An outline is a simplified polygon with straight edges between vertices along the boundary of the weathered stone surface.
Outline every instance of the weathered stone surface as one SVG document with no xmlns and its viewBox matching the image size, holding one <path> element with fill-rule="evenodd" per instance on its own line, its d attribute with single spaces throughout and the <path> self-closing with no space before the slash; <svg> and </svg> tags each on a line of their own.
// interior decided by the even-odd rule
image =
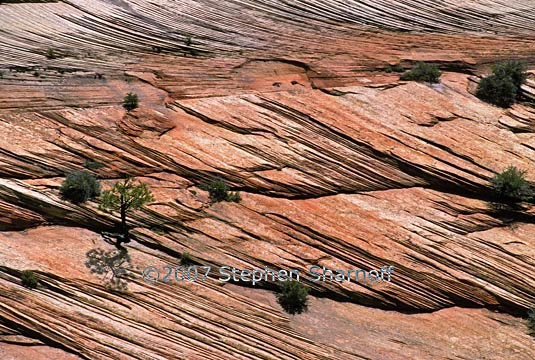
<svg viewBox="0 0 535 360">
<path fill-rule="evenodd" d="M 510 164 L 526 170 L 529 182 L 535 182 L 534 109 L 526 103 L 504 110 L 484 103 L 473 95 L 479 78 L 494 61 L 511 57 L 525 60 L 534 68 L 534 5 L 528 0 L 508 5 L 503 2 L 459 1 L 431 2 L 421 0 L 327 1 L 92 1 L 73 0 L 62 3 L 0 4 L 0 254 L 0 358 L 177 359 L 513 359 L 533 359 L 535 348 L 521 317 L 535 302 L 535 250 L 533 209 L 501 211 L 489 205 L 489 178 Z M 373 284 L 306 282 L 313 290 L 310 313 L 288 318 L 275 302 L 270 283 L 251 289 L 222 283 L 212 276 L 206 283 L 146 284 L 139 273 L 147 265 L 177 264 L 185 251 L 199 264 L 245 268 L 299 269 L 304 275 L 312 264 L 337 269 L 373 269 L 387 264 L 396 267 L 392 282 Z M 75 206 L 60 198 L 58 188 L 67 173 L 85 168 L 103 179 L 104 189 L 126 173 L 148 183 L 157 200 L 130 217 L 133 241 L 127 245 L 133 260 L 128 293 L 108 292 L 104 279 L 91 274 L 84 264 L 86 252 L 96 248 L 113 249 L 98 233 L 115 229 L 118 217 L 98 210 L 97 201 Z M 432 61 L 445 70 L 439 85 L 399 81 L 398 74 L 387 71 L 391 65 L 411 66 L 417 61 Z M 211 203 L 200 185 L 219 176 L 244 198 L 240 203 Z M 38 289 L 31 292 L 20 285 L 20 271 L 32 268 L 42 280 Z M 137 92 L 141 107 L 128 113 L 121 106 L 125 93 Z M 522 88 L 525 98 L 533 98 L 535 83 L 531 77 Z"/>
</svg>

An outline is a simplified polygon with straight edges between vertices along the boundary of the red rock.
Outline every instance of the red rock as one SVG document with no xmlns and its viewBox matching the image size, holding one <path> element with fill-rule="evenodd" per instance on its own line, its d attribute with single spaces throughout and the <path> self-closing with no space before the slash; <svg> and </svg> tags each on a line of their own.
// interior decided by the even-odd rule
<svg viewBox="0 0 535 360">
<path fill-rule="evenodd" d="M 518 214 L 497 211 L 490 206 L 490 177 L 512 164 L 526 171 L 528 181 L 535 181 L 533 126 L 534 110 L 523 103 L 504 110 L 485 103 L 473 96 L 480 76 L 488 73 L 490 64 L 501 59 L 525 59 L 533 68 L 534 44 L 532 5 L 527 1 L 512 3 L 396 1 L 348 2 L 198 1 L 75 1 L 0 5 L 0 135 L 0 358 L 181 359 L 449 359 L 533 359 L 533 343 L 521 318 L 535 302 L 535 254 L 533 208 Z M 222 284 L 215 277 L 204 283 L 148 284 L 140 279 L 141 268 L 177 263 L 185 251 L 199 264 L 250 269 L 260 267 L 307 270 L 313 265 L 344 269 L 396 267 L 392 282 L 375 284 L 306 282 L 314 290 L 309 313 L 293 317 L 285 316 L 271 291 Z M 118 215 L 101 212 L 94 200 L 77 206 L 60 198 L 58 189 L 66 174 L 83 168 L 102 178 L 104 189 L 126 174 L 147 183 L 156 200 L 144 209 L 130 213 L 133 241 L 128 244 L 134 277 L 126 295 L 106 290 L 104 279 L 85 268 L 86 253 L 94 248 L 113 249 L 98 233 L 115 229 Z M 408 69 L 417 61 L 434 62 L 444 71 L 439 85 L 399 81 L 399 75 L 388 71 L 396 64 Z M 221 176 L 243 199 L 240 203 L 212 203 L 200 184 Z M 32 269 L 40 279 L 40 288 L 31 291 L 20 286 L 20 270 Z M 139 108 L 128 113 L 121 107 L 124 96 L 131 91 L 139 95 Z M 522 87 L 523 97 L 534 98 L 535 84 L 531 78 Z M 88 161 L 101 163 L 104 167 L 89 169 Z M 45 56 L 50 48 L 57 56 Z"/>
</svg>

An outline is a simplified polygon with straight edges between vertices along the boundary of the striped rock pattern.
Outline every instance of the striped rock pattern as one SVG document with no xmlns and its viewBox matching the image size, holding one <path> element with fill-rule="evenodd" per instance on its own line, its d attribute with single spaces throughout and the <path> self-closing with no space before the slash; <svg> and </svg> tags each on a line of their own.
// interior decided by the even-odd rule
<svg viewBox="0 0 535 360">
<path fill-rule="evenodd" d="M 0 4 L 0 358 L 177 359 L 440 359 L 452 358 L 533 359 L 535 351 L 521 316 L 535 303 L 535 268 L 534 213 L 529 207 L 520 212 L 491 206 L 489 178 L 510 164 L 526 170 L 528 181 L 535 182 L 535 110 L 525 103 L 503 110 L 484 103 L 472 95 L 476 83 L 494 61 L 510 58 L 522 59 L 535 69 L 535 7 L 531 1 L 429 1 L 239 0 L 217 1 L 75 0 L 44 3 Z M 131 278 L 126 293 L 107 291 L 104 280 L 84 267 L 87 251 L 96 248 L 113 249 L 98 234 L 115 229 L 119 218 L 99 210 L 96 201 L 76 206 L 60 198 L 58 189 L 66 174 L 87 167 L 90 160 L 105 165 L 92 171 L 108 186 L 126 173 L 148 183 L 157 200 L 132 215 Z M 177 265 L 183 252 L 189 253 L 197 264 L 243 268 L 299 269 L 304 275 L 313 264 L 333 269 L 373 269 L 387 264 L 396 267 L 392 282 L 372 284 L 304 281 L 312 290 L 309 314 L 285 316 L 273 295 L 274 284 L 264 283 L 253 288 L 219 282 L 214 273 L 206 282 L 146 284 L 140 277 L 145 266 Z M 444 71 L 440 85 L 401 82 L 390 66 L 410 67 L 417 61 L 432 61 Z M 244 198 L 240 203 L 211 203 L 200 185 L 219 176 Z M 19 284 L 23 269 L 34 269 L 40 279 L 40 287 L 30 292 Z M 128 91 L 138 93 L 141 107 L 127 114 L 120 104 Z M 522 88 L 525 98 L 535 99 L 535 81 L 532 76 Z"/>
</svg>

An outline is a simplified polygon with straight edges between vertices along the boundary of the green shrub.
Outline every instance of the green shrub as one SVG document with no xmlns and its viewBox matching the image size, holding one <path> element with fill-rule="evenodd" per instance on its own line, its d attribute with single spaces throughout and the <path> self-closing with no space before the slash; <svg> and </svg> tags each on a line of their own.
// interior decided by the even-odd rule
<svg viewBox="0 0 535 360">
<path fill-rule="evenodd" d="M 38 281 L 38 280 L 34 273 L 30 270 L 23 270 L 21 276 L 21 281 L 23 286 L 29 289 L 33 289 L 37 287 Z"/>
<path fill-rule="evenodd" d="M 138 98 L 137 94 L 129 92 L 124 98 L 123 101 L 123 107 L 128 111 L 130 111 L 137 108 L 138 106 Z"/>
<path fill-rule="evenodd" d="M 396 65 L 389 65 L 384 68 L 384 71 L 387 73 L 391 73 L 393 72 L 400 73 L 404 72 L 404 67 L 399 64 L 394 64 Z"/>
<path fill-rule="evenodd" d="M 535 306 L 528 311 L 528 321 L 527 323 L 529 331 L 530 329 L 530 334 L 535 336 Z"/>
<path fill-rule="evenodd" d="M 500 107 L 507 108 L 513 105 L 517 96 L 517 89 L 514 84 L 513 80 L 509 77 L 502 77 L 493 74 L 481 79 L 476 92 L 476 96 L 482 100 Z"/>
<path fill-rule="evenodd" d="M 492 68 L 494 75 L 501 77 L 510 77 L 517 89 L 521 89 L 520 88 L 527 78 L 527 67 L 526 63 L 518 61 L 514 61 L 510 60 L 494 64 Z"/>
<path fill-rule="evenodd" d="M 230 188 L 228 186 L 223 180 L 218 178 L 213 180 L 207 185 L 201 185 L 200 188 L 209 192 L 210 198 L 212 202 L 219 202 L 223 201 L 234 202 L 241 202 L 241 196 L 239 192 L 230 192 Z"/>
<path fill-rule="evenodd" d="M 432 83 L 438 83 L 440 80 L 441 73 L 438 68 L 434 65 L 423 62 L 418 62 L 411 70 L 401 75 L 400 79 L 404 81 L 422 81 Z"/>
<path fill-rule="evenodd" d="M 55 52 L 54 49 L 49 48 L 47 51 L 45 57 L 46 55 L 47 59 L 56 59 L 58 57 Z"/>
<path fill-rule="evenodd" d="M 300 314 L 307 311 L 308 307 L 308 288 L 297 281 L 288 281 L 286 282 L 282 282 L 279 293 L 277 295 L 277 301 L 286 312 L 292 315 L 296 314 Z"/>
<path fill-rule="evenodd" d="M 527 67 L 525 63 L 514 61 L 506 61 L 500 63 L 494 64 L 492 68 L 493 73 L 481 79 L 477 87 L 476 96 L 482 100 L 495 105 L 505 108 L 510 107 L 518 97 L 521 92 L 521 87 L 527 77 L 526 71 Z"/>
<path fill-rule="evenodd" d="M 78 171 L 68 175 L 65 180 L 61 185 L 60 192 L 64 199 L 66 199 L 76 204 L 85 202 L 90 199 L 100 195 L 101 187 L 97 179 L 87 171 Z"/>
<path fill-rule="evenodd" d="M 519 202 L 529 200 L 532 195 L 530 185 L 525 178 L 526 171 L 522 171 L 513 166 L 509 166 L 507 169 L 500 173 L 495 175 L 490 181 L 492 187 L 497 198 L 502 201 L 509 202 Z"/>
<path fill-rule="evenodd" d="M 97 170 L 101 168 L 105 167 L 105 165 L 97 161 L 92 161 L 94 160 L 87 159 L 84 163 L 84 167 L 90 170 Z"/>
</svg>

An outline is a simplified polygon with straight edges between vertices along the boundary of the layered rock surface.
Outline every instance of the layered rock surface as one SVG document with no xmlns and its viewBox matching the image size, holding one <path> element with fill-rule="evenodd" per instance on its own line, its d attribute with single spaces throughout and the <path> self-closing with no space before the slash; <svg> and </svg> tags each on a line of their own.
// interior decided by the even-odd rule
<svg viewBox="0 0 535 360">
<path fill-rule="evenodd" d="M 0 226 L 0 356 L 72 356 L 93 359 L 353 359 L 442 358 L 533 359 L 535 346 L 520 318 L 535 301 L 535 242 L 532 210 L 519 212 L 498 210 L 489 204 L 489 178 L 510 164 L 526 170 L 529 181 L 535 181 L 535 145 L 533 135 L 535 110 L 524 103 L 504 111 L 484 103 L 472 95 L 473 82 L 493 61 L 513 57 L 534 63 L 533 5 L 529 2 L 451 1 L 431 5 L 424 1 L 300 1 L 292 4 L 276 1 L 69 1 L 41 4 L 0 4 L 0 66 Z M 157 200 L 132 216 L 132 279 L 125 295 L 106 291 L 102 281 L 84 266 L 86 252 L 94 248 L 111 248 L 98 233 L 115 228 L 119 218 L 99 211 L 95 202 L 75 206 L 60 198 L 57 190 L 66 173 L 86 167 L 89 161 L 105 165 L 92 171 L 107 185 L 128 173 L 149 184 Z M 139 273 L 147 265 L 177 264 L 180 253 L 190 253 L 198 264 L 250 269 L 263 267 L 307 270 L 312 264 L 333 269 L 374 269 L 387 264 L 396 267 L 392 282 L 374 284 L 307 282 L 314 293 L 310 313 L 288 318 L 273 300 L 272 284 L 263 284 L 252 290 L 223 284 L 213 277 L 204 283 L 146 284 Z M 400 82 L 398 74 L 386 71 L 395 63 L 407 67 L 420 60 L 437 63 L 445 72 L 439 85 Z M 243 202 L 210 204 L 206 193 L 197 186 L 219 176 L 242 194 Z M 20 270 L 34 269 L 42 280 L 39 290 L 29 291 L 20 286 Z M 127 114 L 120 105 L 126 92 L 138 93 L 141 107 Z M 535 93 L 535 83 L 530 79 L 523 88 L 526 96 Z M 322 330 L 342 333 L 345 340 L 322 336 Z M 487 327 L 500 336 L 490 341 L 482 334 Z M 448 334 L 436 340 L 427 337 L 431 332 Z M 464 326 L 458 337 L 450 329 Z"/>
</svg>

